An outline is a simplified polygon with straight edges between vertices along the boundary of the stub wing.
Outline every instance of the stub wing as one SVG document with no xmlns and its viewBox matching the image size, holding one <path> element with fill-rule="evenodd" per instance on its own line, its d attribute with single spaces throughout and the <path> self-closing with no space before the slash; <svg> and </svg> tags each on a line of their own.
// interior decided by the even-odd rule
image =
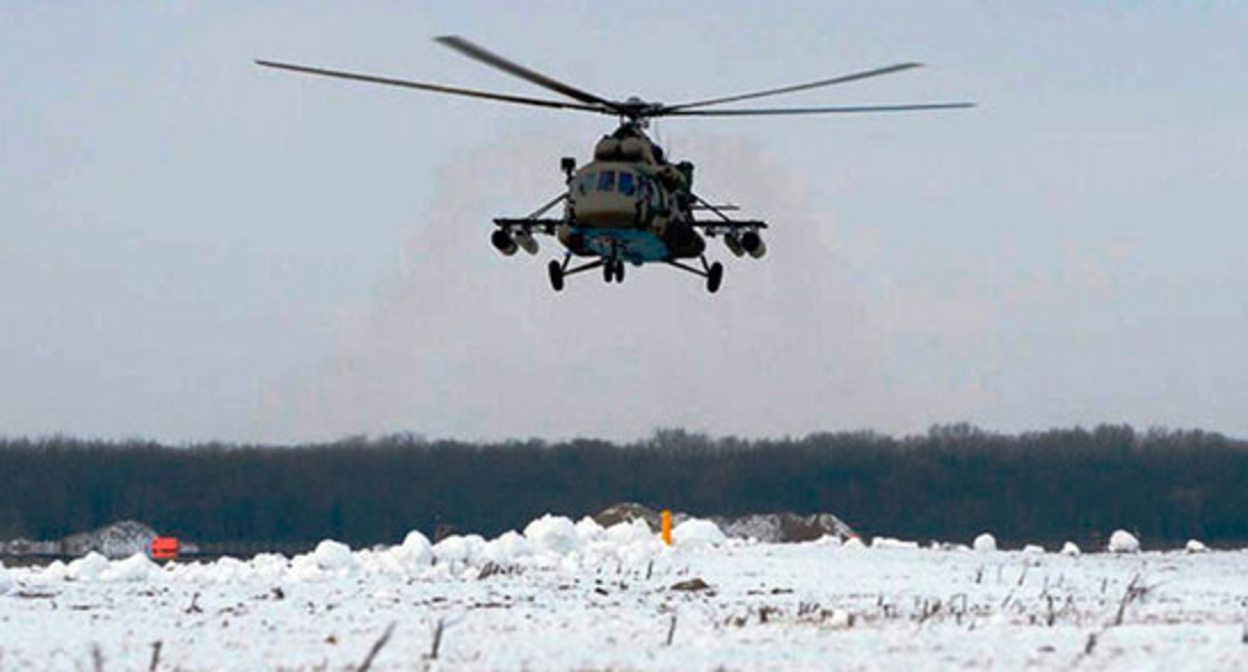
<svg viewBox="0 0 1248 672">
<path fill-rule="evenodd" d="M 714 214 L 718 219 L 695 220 L 690 223 L 694 228 L 699 229 L 708 236 L 727 235 L 733 237 L 747 233 L 753 233 L 757 238 L 757 232 L 768 227 L 765 221 L 759 220 L 750 220 L 734 219 L 726 213 L 738 210 L 738 206 L 727 204 L 716 205 L 696 194 L 691 194 L 694 200 L 692 209 L 699 211 L 708 211 Z"/>
<path fill-rule="evenodd" d="M 558 226 L 564 223 L 564 219 L 550 218 L 494 218 L 494 223 L 503 230 L 509 232 L 523 231 L 530 234 L 539 233 L 551 235 L 555 234 Z"/>
<path fill-rule="evenodd" d="M 703 220 L 691 222 L 690 225 L 712 236 L 730 233 L 735 233 L 747 231 L 755 231 L 768 228 L 766 222 L 759 220 L 739 220 L 724 218 L 726 219 Z"/>
</svg>

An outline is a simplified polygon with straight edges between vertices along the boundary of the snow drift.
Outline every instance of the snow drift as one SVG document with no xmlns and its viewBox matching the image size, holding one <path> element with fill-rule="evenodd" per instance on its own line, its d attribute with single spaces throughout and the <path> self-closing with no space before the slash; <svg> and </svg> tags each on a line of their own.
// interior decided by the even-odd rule
<svg viewBox="0 0 1248 672">
<path fill-rule="evenodd" d="M 974 550 L 980 552 L 992 552 L 997 550 L 997 543 L 995 537 L 988 533 L 982 533 L 974 539 L 973 544 Z"/>
<path fill-rule="evenodd" d="M 1137 538 L 1130 533 L 1124 530 L 1116 530 L 1111 536 L 1109 540 L 1107 550 L 1113 553 L 1135 553 L 1140 551 L 1140 544 Z"/>
</svg>

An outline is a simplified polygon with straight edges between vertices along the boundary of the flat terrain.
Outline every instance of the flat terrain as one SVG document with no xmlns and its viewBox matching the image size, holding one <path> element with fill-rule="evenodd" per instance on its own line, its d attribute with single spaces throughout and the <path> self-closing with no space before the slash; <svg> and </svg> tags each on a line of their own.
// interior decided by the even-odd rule
<svg viewBox="0 0 1248 672">
<path fill-rule="evenodd" d="M 545 519 L 500 539 L 452 538 L 431 549 L 418 535 L 393 549 L 353 551 L 332 543 L 293 559 L 271 556 L 197 564 L 154 565 L 141 556 L 111 563 L 97 557 L 61 566 L 0 569 L 0 670 L 148 670 L 158 641 L 160 670 L 357 669 L 390 626 L 370 669 L 688 670 L 821 669 L 1248 669 L 1248 552 L 1059 555 L 1055 553 L 924 549 L 885 540 L 870 548 L 831 540 L 786 546 L 723 541 L 704 529 L 682 529 L 674 548 L 663 547 L 642 526 L 624 525 L 605 531 L 587 522 Z M 672 588 L 688 581 L 694 590 Z"/>
</svg>

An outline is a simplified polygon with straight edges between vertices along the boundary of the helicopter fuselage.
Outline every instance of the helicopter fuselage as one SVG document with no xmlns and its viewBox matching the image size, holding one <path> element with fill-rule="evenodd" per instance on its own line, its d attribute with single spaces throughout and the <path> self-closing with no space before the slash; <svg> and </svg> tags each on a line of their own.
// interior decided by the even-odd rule
<svg viewBox="0 0 1248 672">
<path fill-rule="evenodd" d="M 766 249 L 759 232 L 768 226 L 760 220 L 734 220 L 724 213 L 737 207 L 730 205 L 713 206 L 692 192 L 694 166 L 690 161 L 668 162 L 660 146 L 649 139 L 638 122 L 624 121 L 614 133 L 604 136 L 595 146 L 592 161 L 577 168 L 575 159 L 565 158 L 560 162 L 566 178 L 566 191 L 525 218 L 495 218 L 496 229 L 491 236 L 491 244 L 501 253 L 510 257 L 520 248 L 533 255 L 539 250 L 533 233 L 553 234 L 565 249 L 564 260 L 551 261 L 547 268 L 555 291 L 561 291 L 567 276 L 602 267 L 606 282 L 623 282 L 625 265 L 664 264 L 706 278 L 708 292 L 717 292 L 723 276 L 722 263 L 706 261 L 707 239 L 720 236 L 733 255 L 761 258 Z M 697 220 L 693 214 L 698 210 L 712 211 L 719 219 Z M 562 202 L 563 214 L 556 218 L 543 218 L 544 214 Z M 591 259 L 576 266 L 570 263 L 573 256 Z"/>
<path fill-rule="evenodd" d="M 663 161 L 663 152 L 633 124 L 624 124 L 612 135 L 606 136 L 595 146 L 595 159 L 569 175 L 564 221 L 557 231 L 558 238 L 567 250 L 576 256 L 596 256 L 639 264 L 699 257 L 705 250 L 705 239 L 692 227 L 691 202 L 692 164 L 685 162 L 675 165 Z"/>
</svg>

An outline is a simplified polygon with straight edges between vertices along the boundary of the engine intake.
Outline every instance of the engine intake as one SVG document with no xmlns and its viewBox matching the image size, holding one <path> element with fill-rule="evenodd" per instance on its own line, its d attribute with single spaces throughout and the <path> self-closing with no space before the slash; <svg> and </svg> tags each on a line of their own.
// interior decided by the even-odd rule
<svg viewBox="0 0 1248 672">
<path fill-rule="evenodd" d="M 692 227 L 685 223 L 673 222 L 668 226 L 665 237 L 667 245 L 677 257 L 695 257 L 703 253 L 705 249 L 705 241 Z"/>
<path fill-rule="evenodd" d="M 740 247 L 746 252 L 756 259 L 763 257 L 766 252 L 766 246 L 760 235 L 755 231 L 748 231 L 741 236 L 740 243 Z"/>
<path fill-rule="evenodd" d="M 504 230 L 498 228 L 491 236 L 491 243 L 499 252 L 506 256 L 511 256 L 515 254 L 518 248 L 516 241 Z"/>
</svg>

